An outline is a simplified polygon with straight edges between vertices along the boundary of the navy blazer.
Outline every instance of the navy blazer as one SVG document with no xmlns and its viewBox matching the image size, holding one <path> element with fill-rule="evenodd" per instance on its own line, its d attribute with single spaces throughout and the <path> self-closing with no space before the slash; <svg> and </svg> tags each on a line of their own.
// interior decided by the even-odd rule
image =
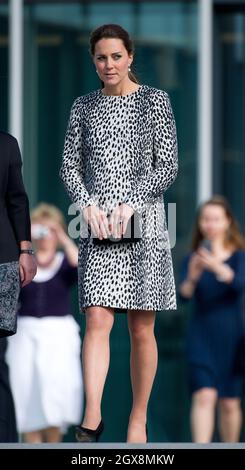
<svg viewBox="0 0 245 470">
<path fill-rule="evenodd" d="M 22 162 L 19 147 L 17 141 L 14 137 L 7 133 L 0 131 L 0 263 L 15 261 L 19 260 L 19 254 L 20 242 L 26 240 L 31 241 L 30 219 L 29 210 L 29 201 L 24 187 L 21 170 L 22 166 Z"/>
</svg>

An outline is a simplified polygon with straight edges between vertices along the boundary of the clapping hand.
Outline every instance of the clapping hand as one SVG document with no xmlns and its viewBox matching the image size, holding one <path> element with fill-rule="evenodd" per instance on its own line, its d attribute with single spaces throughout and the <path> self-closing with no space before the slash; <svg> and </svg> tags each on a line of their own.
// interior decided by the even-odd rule
<svg viewBox="0 0 245 470">
<path fill-rule="evenodd" d="M 200 266 L 202 266 L 202 268 L 212 272 L 216 272 L 218 267 L 220 264 L 220 263 L 215 255 L 204 247 L 202 247 L 197 250 L 197 254 L 199 258 Z"/>
</svg>

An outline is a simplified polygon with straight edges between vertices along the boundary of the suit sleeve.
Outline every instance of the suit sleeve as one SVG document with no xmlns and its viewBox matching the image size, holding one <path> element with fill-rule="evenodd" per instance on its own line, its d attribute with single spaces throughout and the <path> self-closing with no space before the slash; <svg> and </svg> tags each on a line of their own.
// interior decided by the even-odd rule
<svg viewBox="0 0 245 470">
<path fill-rule="evenodd" d="M 146 203 L 150 203 L 156 198 L 163 195 L 176 178 L 178 170 L 178 155 L 176 127 L 170 100 L 166 92 L 160 91 L 154 96 L 152 105 L 153 109 L 153 115 L 152 115 L 154 130 L 153 153 L 153 160 L 152 171 L 146 175 L 142 176 L 136 185 L 123 202 L 129 205 L 135 210 L 142 212 Z"/>
<path fill-rule="evenodd" d="M 6 203 L 9 219 L 12 225 L 17 242 L 25 241 L 31 241 L 30 217 L 29 212 L 29 201 L 24 187 L 21 170 L 22 168 L 22 162 L 19 148 L 16 138 L 11 142 L 10 161 L 8 175 L 8 180 L 6 196 Z"/>
<path fill-rule="evenodd" d="M 61 168 L 59 173 L 67 192 L 71 199 L 77 206 L 79 209 L 83 209 L 88 206 L 96 203 L 93 198 L 89 194 L 84 183 L 84 172 L 82 150 L 82 117 L 83 111 L 81 103 L 81 98 L 78 98 L 73 104 L 71 111 L 65 138 L 64 148 Z"/>
</svg>

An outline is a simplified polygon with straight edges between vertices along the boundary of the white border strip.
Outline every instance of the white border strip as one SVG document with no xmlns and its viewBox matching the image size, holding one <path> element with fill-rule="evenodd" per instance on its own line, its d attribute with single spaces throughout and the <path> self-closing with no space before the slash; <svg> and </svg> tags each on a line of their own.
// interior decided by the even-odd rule
<svg viewBox="0 0 245 470">
<path fill-rule="evenodd" d="M 23 117 L 22 113 L 23 103 L 23 0 L 10 0 L 9 9 L 9 29 L 10 33 L 9 62 L 9 127 L 10 133 L 14 135 L 17 139 L 20 147 L 22 150 L 23 136 Z"/>
<path fill-rule="evenodd" d="M 213 18 L 213 0 L 199 0 L 199 43 L 198 66 L 198 153 L 197 176 L 197 202 L 199 204 L 209 198 L 212 194 L 212 181 L 213 177 L 212 170 L 212 153 L 213 149 L 212 122 L 212 58 L 213 36 L 212 32 Z"/>
</svg>

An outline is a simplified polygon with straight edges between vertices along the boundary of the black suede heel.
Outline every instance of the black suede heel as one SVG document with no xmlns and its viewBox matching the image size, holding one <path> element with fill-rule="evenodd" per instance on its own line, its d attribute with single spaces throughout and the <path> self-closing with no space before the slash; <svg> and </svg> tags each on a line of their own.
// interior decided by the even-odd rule
<svg viewBox="0 0 245 470">
<path fill-rule="evenodd" d="M 77 442 L 97 442 L 104 428 L 104 424 L 102 420 L 101 421 L 98 426 L 97 429 L 93 430 L 82 426 L 76 426 L 75 435 Z"/>
</svg>

